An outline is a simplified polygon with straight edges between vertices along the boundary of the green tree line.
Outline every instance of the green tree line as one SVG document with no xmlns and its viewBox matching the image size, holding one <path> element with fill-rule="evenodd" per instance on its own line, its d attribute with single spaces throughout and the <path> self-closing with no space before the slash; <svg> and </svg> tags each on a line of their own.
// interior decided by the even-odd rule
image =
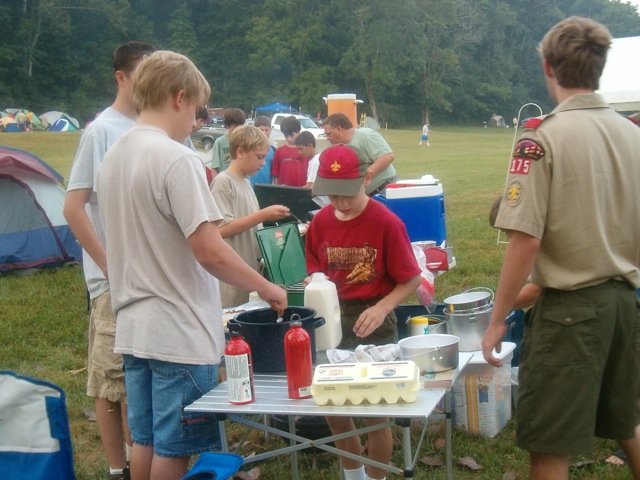
<svg viewBox="0 0 640 480">
<path fill-rule="evenodd" d="M 322 97 L 332 93 L 354 93 L 365 102 L 360 110 L 394 126 L 415 125 L 427 118 L 432 122 L 479 124 L 495 112 L 510 118 L 523 103 L 536 102 L 547 111 L 550 107 L 536 52 L 538 42 L 551 25 L 570 15 L 588 16 L 604 23 L 616 38 L 640 34 L 640 17 L 634 7 L 617 0 L 0 0 L 0 18 L 4 29 L 0 43 L 0 107 L 29 108 L 37 113 L 59 109 L 87 121 L 111 102 L 115 88 L 112 75 L 111 56 L 114 47 L 128 40 L 141 40 L 188 55 L 207 77 L 214 91 L 209 106 L 237 106 L 249 113 L 257 106 L 279 100 L 312 114 L 326 111 Z"/>
</svg>

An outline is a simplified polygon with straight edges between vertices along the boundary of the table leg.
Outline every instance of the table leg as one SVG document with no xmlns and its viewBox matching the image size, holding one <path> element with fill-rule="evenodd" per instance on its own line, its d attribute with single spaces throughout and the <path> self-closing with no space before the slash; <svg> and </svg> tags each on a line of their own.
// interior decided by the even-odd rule
<svg viewBox="0 0 640 480">
<path fill-rule="evenodd" d="M 223 416 L 217 415 L 215 416 L 217 423 L 222 451 L 225 452 L 229 452 L 228 440 L 226 434 L 225 421 L 226 415 Z"/>
<path fill-rule="evenodd" d="M 292 476 L 293 480 L 298 480 L 299 478 L 298 460 L 297 451 L 291 451 L 291 456 Z M 289 414 L 288 418 L 289 422 L 289 431 L 292 435 L 296 435 L 295 416 Z M 290 438 L 290 444 L 295 447 L 296 442 L 295 438 Z"/>
<path fill-rule="evenodd" d="M 452 441 L 452 391 L 448 390 L 444 397 L 444 412 L 446 417 L 445 422 L 445 440 L 446 444 L 445 449 L 446 475 L 446 480 L 452 480 L 453 476 L 453 464 Z"/>
<path fill-rule="evenodd" d="M 414 468 L 411 449 L 411 435 L 410 420 L 406 424 L 402 426 L 403 447 L 404 467 L 404 478 L 408 480 L 413 479 L 413 468 Z"/>
</svg>

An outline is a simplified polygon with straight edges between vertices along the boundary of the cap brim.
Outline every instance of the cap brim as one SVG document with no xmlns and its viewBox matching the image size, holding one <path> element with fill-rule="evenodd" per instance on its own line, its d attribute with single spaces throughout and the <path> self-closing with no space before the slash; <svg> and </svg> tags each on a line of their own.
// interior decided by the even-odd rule
<svg viewBox="0 0 640 480">
<path fill-rule="evenodd" d="M 314 196 L 353 196 L 357 194 L 363 182 L 363 178 L 349 179 L 327 179 L 320 177 L 316 177 L 313 185 L 312 192 Z"/>
</svg>

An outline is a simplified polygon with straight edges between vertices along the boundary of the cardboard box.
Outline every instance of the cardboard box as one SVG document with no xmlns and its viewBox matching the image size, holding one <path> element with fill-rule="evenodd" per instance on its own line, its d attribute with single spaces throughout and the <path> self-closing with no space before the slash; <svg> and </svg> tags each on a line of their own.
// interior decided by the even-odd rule
<svg viewBox="0 0 640 480">
<path fill-rule="evenodd" d="M 494 356 L 502 359 L 503 363 L 502 367 L 496 368 L 486 363 L 481 352 L 477 352 L 453 386 L 454 401 L 454 414 L 456 426 L 464 429 L 471 433 L 478 434 L 488 437 L 494 437 L 500 432 L 511 418 L 511 362 L 516 344 L 503 341 L 501 353 Z"/>
</svg>

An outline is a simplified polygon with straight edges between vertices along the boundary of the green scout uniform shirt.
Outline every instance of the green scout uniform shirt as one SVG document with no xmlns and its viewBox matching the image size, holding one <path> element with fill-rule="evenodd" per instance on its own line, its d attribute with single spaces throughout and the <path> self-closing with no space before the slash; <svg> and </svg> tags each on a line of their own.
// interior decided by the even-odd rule
<svg viewBox="0 0 640 480">
<path fill-rule="evenodd" d="M 627 281 L 637 289 L 640 284 L 640 128 L 614 111 L 596 94 L 578 94 L 564 100 L 546 117 L 528 122 L 514 150 L 496 224 L 498 228 L 523 232 L 542 241 L 530 280 L 542 287 L 571 290 L 599 284 L 611 278 Z"/>
</svg>

